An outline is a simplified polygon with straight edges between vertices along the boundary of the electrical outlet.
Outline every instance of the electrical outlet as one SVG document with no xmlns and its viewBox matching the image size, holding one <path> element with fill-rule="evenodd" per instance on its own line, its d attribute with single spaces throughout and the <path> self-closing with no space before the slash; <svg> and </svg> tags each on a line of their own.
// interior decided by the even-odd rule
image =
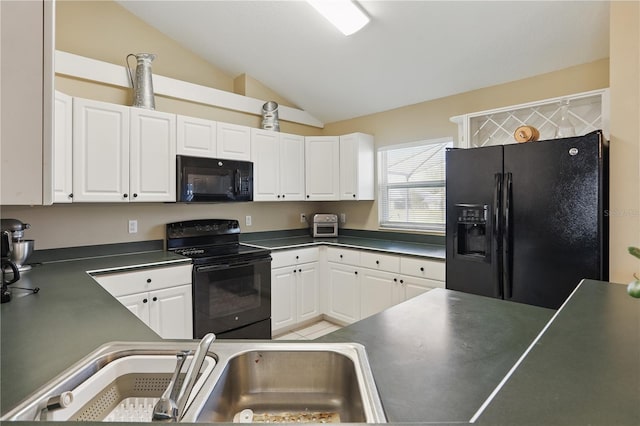
<svg viewBox="0 0 640 426">
<path fill-rule="evenodd" d="M 128 223 L 128 232 L 131 234 L 137 233 L 138 227 L 138 225 L 137 220 L 129 220 Z"/>
<path fill-rule="evenodd" d="M 252 224 L 252 217 L 249 215 L 248 214 L 245 218 L 245 222 L 246 226 L 251 226 Z"/>
<path fill-rule="evenodd" d="M 346 223 L 346 214 L 344 213 L 340 213 L 340 221 L 342 224 Z"/>
<path fill-rule="evenodd" d="M 300 223 L 306 223 L 306 217 L 305 213 L 300 213 Z"/>
</svg>

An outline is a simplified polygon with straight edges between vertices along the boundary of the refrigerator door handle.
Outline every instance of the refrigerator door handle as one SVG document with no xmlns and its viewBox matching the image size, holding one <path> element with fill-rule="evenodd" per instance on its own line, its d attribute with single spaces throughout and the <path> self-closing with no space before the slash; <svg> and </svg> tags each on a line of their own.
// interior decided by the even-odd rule
<svg viewBox="0 0 640 426">
<path fill-rule="evenodd" d="M 502 235 L 503 239 L 502 243 L 502 257 L 503 279 L 504 299 L 512 299 L 513 288 L 511 262 L 512 252 L 511 241 L 512 225 L 511 220 L 512 198 L 512 173 L 505 173 L 503 180 L 503 224 Z"/>
<path fill-rule="evenodd" d="M 501 213 L 502 186 L 503 178 L 502 173 L 496 173 L 494 176 L 494 191 L 492 211 L 493 217 L 493 221 L 492 244 L 493 248 L 492 259 L 492 269 L 495 297 L 503 298 L 503 285 L 501 273 L 500 274 L 502 261 L 501 254 Z"/>
</svg>

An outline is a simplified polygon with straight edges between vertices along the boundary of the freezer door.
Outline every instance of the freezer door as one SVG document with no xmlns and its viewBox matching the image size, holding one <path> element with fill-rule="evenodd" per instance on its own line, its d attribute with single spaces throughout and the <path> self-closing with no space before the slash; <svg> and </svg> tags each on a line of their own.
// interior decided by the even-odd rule
<svg viewBox="0 0 640 426">
<path fill-rule="evenodd" d="M 507 233 L 503 241 L 504 249 L 504 289 L 505 299 L 551 308 L 558 308 L 582 279 L 607 279 L 602 265 L 606 261 L 603 245 L 603 220 L 602 187 L 603 175 L 601 134 L 594 133 L 587 136 L 504 146 L 505 197 L 504 228 Z"/>
<path fill-rule="evenodd" d="M 481 148 L 448 150 L 446 156 L 446 288 L 491 297 L 502 297 L 499 227 L 502 173 L 502 146 Z"/>
</svg>

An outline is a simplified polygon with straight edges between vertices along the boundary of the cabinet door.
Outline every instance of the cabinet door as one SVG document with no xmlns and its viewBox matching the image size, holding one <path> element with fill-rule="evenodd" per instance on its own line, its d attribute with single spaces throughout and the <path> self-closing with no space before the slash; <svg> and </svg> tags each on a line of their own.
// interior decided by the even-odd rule
<svg viewBox="0 0 640 426">
<path fill-rule="evenodd" d="M 74 202 L 127 202 L 129 195 L 129 134 L 130 120 L 128 107 L 84 99 L 75 98 L 73 102 L 73 184 Z"/>
<path fill-rule="evenodd" d="M 227 123 L 217 122 L 217 154 L 218 158 L 251 161 L 251 155 L 250 150 L 251 140 L 250 127 Z"/>
<path fill-rule="evenodd" d="M 193 339 L 192 298 L 192 285 L 184 285 L 155 291 L 149 293 L 149 325 L 155 332 L 163 338 L 189 339 Z"/>
<path fill-rule="evenodd" d="M 279 182 L 281 200 L 286 201 L 300 201 L 305 199 L 305 142 L 303 136 L 281 133 L 280 136 L 280 160 L 279 173 L 280 171 Z"/>
<path fill-rule="evenodd" d="M 57 91 L 55 94 L 54 125 L 54 138 L 53 175 L 54 203 L 68 203 L 72 202 L 72 190 L 73 186 L 72 177 L 72 146 L 73 142 L 72 135 L 72 122 L 73 108 L 72 97 Z"/>
<path fill-rule="evenodd" d="M 150 325 L 149 316 L 150 305 L 149 300 L 149 296 L 146 292 L 144 293 L 140 293 L 124 296 L 117 297 L 116 299 L 139 318 L 142 321 L 149 326 Z"/>
<path fill-rule="evenodd" d="M 0 1 L 0 43 L 1 59 L 0 122 L 0 138 L 3 158 L 0 170 L 0 205 L 35 205 L 50 204 L 53 197 L 53 176 L 50 171 L 52 148 L 52 134 L 50 130 L 53 105 L 53 67 L 51 58 L 53 53 L 53 1 Z"/>
<path fill-rule="evenodd" d="M 340 200 L 374 200 L 374 142 L 372 136 L 362 133 L 355 133 L 347 135 L 340 136 Z"/>
<path fill-rule="evenodd" d="M 176 165 L 175 161 L 176 149 L 176 115 L 138 108 L 131 108 L 130 161 L 130 201 L 146 201 L 171 202 L 176 200 Z"/>
<path fill-rule="evenodd" d="M 272 332 L 274 332 L 295 325 L 296 321 L 296 286 L 297 268 L 290 266 L 274 269 L 272 271 L 271 295 L 272 319 Z"/>
<path fill-rule="evenodd" d="M 381 271 L 361 269 L 360 294 L 360 306 L 361 318 L 366 318 L 396 304 L 396 295 L 397 279 L 393 274 Z"/>
<path fill-rule="evenodd" d="M 258 129 L 251 129 L 251 154 L 254 165 L 254 201 L 274 201 L 281 200 L 280 181 L 280 143 L 279 134 L 276 132 Z"/>
<path fill-rule="evenodd" d="M 321 315 L 320 306 L 320 293 L 318 275 L 318 262 L 301 265 L 298 269 L 297 283 L 296 287 L 297 293 L 297 321 L 300 322 L 313 319 Z"/>
<path fill-rule="evenodd" d="M 305 138 L 305 175 L 306 199 L 314 201 L 330 201 L 339 200 L 339 138 L 330 136 L 326 137 L 315 136 Z"/>
<path fill-rule="evenodd" d="M 358 272 L 356 268 L 334 264 L 329 264 L 329 284 L 327 313 L 329 316 L 346 323 L 352 323 L 360 319 L 360 290 Z"/>
<path fill-rule="evenodd" d="M 346 136 L 341 136 L 339 145 L 340 149 L 340 200 L 353 200 L 357 199 L 357 179 L 358 175 L 357 170 L 357 157 L 358 143 L 356 135 L 348 135 Z"/>
<path fill-rule="evenodd" d="M 401 276 L 402 285 L 404 290 L 404 300 L 407 300 L 431 290 L 435 288 L 445 288 L 445 284 L 443 281 L 439 281 L 427 279 L 418 278 L 409 276 Z"/>
<path fill-rule="evenodd" d="M 215 121 L 178 115 L 176 124 L 177 126 L 177 154 L 184 155 L 215 158 L 217 155 L 217 124 Z"/>
</svg>

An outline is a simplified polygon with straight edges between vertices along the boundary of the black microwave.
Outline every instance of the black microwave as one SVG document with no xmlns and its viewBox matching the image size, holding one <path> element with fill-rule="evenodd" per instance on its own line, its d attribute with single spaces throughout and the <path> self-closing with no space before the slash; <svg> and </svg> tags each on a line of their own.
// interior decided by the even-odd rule
<svg viewBox="0 0 640 426">
<path fill-rule="evenodd" d="M 210 202 L 233 201 L 253 201 L 253 162 L 244 161 L 208 158 L 177 155 L 177 192 L 177 202 Z"/>
</svg>

